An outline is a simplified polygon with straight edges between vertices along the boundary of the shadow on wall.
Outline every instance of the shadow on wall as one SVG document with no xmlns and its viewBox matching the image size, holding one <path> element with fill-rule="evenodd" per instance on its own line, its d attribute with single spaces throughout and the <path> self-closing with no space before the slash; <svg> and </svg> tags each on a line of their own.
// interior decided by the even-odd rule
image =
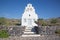
<svg viewBox="0 0 60 40">
<path fill-rule="evenodd" d="M 39 34 L 39 30 L 38 26 L 34 26 L 34 29 L 33 27 L 31 31 L 34 32 L 36 33 L 34 34 Z"/>
</svg>

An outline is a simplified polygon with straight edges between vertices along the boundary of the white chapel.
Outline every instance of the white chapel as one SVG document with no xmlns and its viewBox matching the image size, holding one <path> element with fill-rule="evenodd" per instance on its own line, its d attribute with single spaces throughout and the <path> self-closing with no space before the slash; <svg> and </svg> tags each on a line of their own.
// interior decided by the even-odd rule
<svg viewBox="0 0 60 40">
<path fill-rule="evenodd" d="M 34 6 L 33 8 L 32 4 L 28 3 L 30 4 L 26 4 L 28 5 L 26 6 L 23 14 L 22 13 L 22 18 L 21 22 L 22 24 L 20 25 L 28 27 L 39 26 L 34 22 L 38 20 L 38 16 L 35 11 Z"/>
</svg>

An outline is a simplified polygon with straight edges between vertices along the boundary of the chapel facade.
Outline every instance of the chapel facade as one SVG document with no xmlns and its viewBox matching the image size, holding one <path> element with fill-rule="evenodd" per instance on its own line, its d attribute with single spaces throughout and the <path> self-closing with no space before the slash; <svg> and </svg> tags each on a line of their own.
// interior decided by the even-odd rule
<svg viewBox="0 0 60 40">
<path fill-rule="evenodd" d="M 26 6 L 23 14 L 22 15 L 21 25 L 23 26 L 30 27 L 35 26 L 39 26 L 34 22 L 38 20 L 38 16 L 35 11 L 34 6 L 33 8 L 32 4 L 28 3 L 30 4 L 26 4 L 28 5 Z"/>
</svg>

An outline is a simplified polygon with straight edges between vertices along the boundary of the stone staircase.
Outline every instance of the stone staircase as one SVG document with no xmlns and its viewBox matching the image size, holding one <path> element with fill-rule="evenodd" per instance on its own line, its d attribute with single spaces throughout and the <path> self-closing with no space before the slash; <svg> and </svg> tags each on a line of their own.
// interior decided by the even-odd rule
<svg viewBox="0 0 60 40">
<path fill-rule="evenodd" d="M 24 35 L 33 35 L 35 33 L 31 31 L 32 29 L 32 27 L 26 27 L 25 32 L 24 30 Z"/>
<path fill-rule="evenodd" d="M 36 37 L 41 35 L 34 34 L 36 33 L 31 31 L 33 27 L 26 27 L 26 28 L 23 35 L 21 36 L 24 37 Z"/>
</svg>

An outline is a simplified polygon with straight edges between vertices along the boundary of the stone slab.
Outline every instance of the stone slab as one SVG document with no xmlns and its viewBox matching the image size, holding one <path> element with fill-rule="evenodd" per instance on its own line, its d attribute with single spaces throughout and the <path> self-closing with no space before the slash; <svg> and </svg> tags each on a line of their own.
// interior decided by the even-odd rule
<svg viewBox="0 0 60 40">
<path fill-rule="evenodd" d="M 23 35 L 20 37 L 40 37 L 42 35 Z"/>
</svg>

